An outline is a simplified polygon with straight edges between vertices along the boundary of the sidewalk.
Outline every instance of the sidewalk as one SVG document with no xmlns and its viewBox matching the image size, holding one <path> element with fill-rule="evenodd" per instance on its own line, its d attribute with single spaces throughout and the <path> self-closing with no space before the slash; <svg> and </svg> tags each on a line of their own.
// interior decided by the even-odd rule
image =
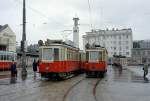
<svg viewBox="0 0 150 101">
<path fill-rule="evenodd" d="M 0 80 L 5 79 L 10 79 L 11 78 L 11 74 L 10 71 L 0 71 Z M 28 67 L 27 70 L 27 78 L 33 77 L 34 75 L 33 71 L 31 67 Z M 17 79 L 20 79 L 21 77 L 21 68 L 17 68 L 18 72 L 18 76 Z M 37 73 L 38 78 L 39 76 L 39 74 Z"/>
<path fill-rule="evenodd" d="M 128 70 L 129 70 L 135 73 L 136 75 L 143 76 L 143 72 L 144 73 L 142 68 L 144 67 L 142 66 L 128 66 Z M 149 71 L 147 76 L 146 76 L 150 81 L 150 69 L 149 67 Z"/>
</svg>

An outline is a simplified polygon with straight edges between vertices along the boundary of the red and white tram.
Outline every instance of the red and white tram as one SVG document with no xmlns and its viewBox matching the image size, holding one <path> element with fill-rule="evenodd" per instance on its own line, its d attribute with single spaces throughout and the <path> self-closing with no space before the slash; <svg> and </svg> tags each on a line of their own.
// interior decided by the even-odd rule
<svg viewBox="0 0 150 101">
<path fill-rule="evenodd" d="M 64 79 L 72 76 L 80 70 L 79 52 L 79 48 L 76 48 L 61 41 L 54 41 L 52 42 L 48 43 L 50 44 L 40 46 L 40 55 L 39 60 L 40 58 L 39 70 L 39 74 L 40 72 L 42 77 L 43 76 L 47 78 L 62 79 Z"/>
<path fill-rule="evenodd" d="M 12 61 L 16 61 L 17 54 L 15 52 L 5 51 L 0 51 L 0 70 L 9 70 L 12 63 Z"/>
<path fill-rule="evenodd" d="M 87 77 L 91 76 L 98 77 L 104 77 L 104 75 L 107 70 L 107 50 L 105 48 L 98 46 L 99 47 L 95 47 L 97 46 L 86 49 L 86 60 L 85 67 L 84 67 Z"/>
</svg>

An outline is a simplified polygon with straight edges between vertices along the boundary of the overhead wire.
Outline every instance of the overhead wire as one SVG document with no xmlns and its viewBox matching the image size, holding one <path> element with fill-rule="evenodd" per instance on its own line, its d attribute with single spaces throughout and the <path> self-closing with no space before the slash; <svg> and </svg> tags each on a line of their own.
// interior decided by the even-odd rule
<svg viewBox="0 0 150 101">
<path fill-rule="evenodd" d="M 55 21 L 55 24 L 60 26 L 61 25 L 63 24 L 61 23 L 60 23 L 49 17 L 47 17 L 47 15 L 34 8 L 29 5 L 26 5 L 27 9 L 28 9 L 38 14 L 42 17 L 48 19 L 46 20 L 52 19 L 50 20 Z M 22 5 L 23 2 L 19 0 L 12 0 L 14 1 L 21 5 Z M 47 22 L 43 22 L 42 24 L 49 24 Z M 65 26 L 64 24 L 63 26 Z"/>
</svg>

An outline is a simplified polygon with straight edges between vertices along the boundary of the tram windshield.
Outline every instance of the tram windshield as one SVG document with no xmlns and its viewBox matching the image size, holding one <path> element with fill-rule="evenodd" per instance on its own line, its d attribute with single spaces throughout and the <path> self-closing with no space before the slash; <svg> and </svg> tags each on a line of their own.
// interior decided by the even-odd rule
<svg viewBox="0 0 150 101">
<path fill-rule="evenodd" d="M 43 51 L 43 60 L 47 60 L 52 61 L 53 59 L 53 49 L 51 48 L 44 48 Z"/>
<path fill-rule="evenodd" d="M 89 61 L 95 62 L 94 61 L 96 62 L 101 61 L 102 61 L 102 52 L 96 51 L 90 51 L 89 54 Z"/>
<path fill-rule="evenodd" d="M 43 60 L 52 61 L 58 61 L 59 59 L 59 48 L 43 48 Z"/>
<path fill-rule="evenodd" d="M 90 52 L 90 61 L 98 61 L 98 52 Z"/>
</svg>

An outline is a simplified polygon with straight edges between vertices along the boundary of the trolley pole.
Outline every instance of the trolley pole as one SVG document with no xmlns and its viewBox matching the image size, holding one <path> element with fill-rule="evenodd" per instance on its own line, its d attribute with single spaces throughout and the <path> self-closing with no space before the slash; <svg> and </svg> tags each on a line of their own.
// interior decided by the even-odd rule
<svg viewBox="0 0 150 101">
<path fill-rule="evenodd" d="M 21 59 L 22 63 L 21 62 L 22 70 L 22 76 L 26 76 L 27 75 L 26 64 L 26 53 L 27 49 L 26 46 L 27 48 L 26 39 L 26 4 L 25 0 L 23 0 L 23 29 L 22 36 L 21 47 L 22 59 L 21 57 L 22 61 Z"/>
</svg>

